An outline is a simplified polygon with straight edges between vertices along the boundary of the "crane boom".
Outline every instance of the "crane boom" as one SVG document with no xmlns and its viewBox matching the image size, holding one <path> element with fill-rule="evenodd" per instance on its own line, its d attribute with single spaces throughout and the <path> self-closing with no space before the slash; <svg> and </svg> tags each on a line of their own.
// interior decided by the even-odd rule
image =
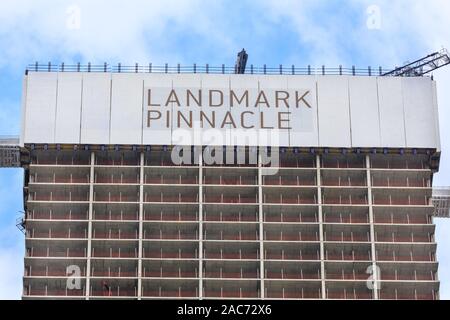
<svg viewBox="0 0 450 320">
<path fill-rule="evenodd" d="M 433 53 L 425 57 L 397 68 L 393 70 L 383 74 L 382 76 L 422 76 L 446 65 L 450 64 L 450 59 L 447 49 L 442 49 L 441 51 Z"/>
</svg>

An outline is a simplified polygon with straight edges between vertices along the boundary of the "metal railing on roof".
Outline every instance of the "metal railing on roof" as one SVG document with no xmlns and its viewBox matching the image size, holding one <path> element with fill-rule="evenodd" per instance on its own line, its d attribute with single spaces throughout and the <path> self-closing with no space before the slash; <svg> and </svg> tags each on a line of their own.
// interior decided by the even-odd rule
<svg viewBox="0 0 450 320">
<path fill-rule="evenodd" d="M 147 64 L 123 65 L 120 63 L 116 65 L 112 65 L 105 63 L 101 65 L 88 63 L 89 64 L 67 64 L 63 63 L 59 64 L 52 64 L 51 62 L 44 64 L 37 63 L 28 65 L 26 72 L 93 72 L 116 73 L 166 73 L 175 74 L 179 73 L 226 74 L 235 74 L 235 67 L 230 67 L 223 64 L 220 66 L 201 65 L 195 64 L 189 66 L 175 65 L 154 65 L 151 63 Z M 365 76 L 380 76 L 389 72 L 393 69 L 384 69 L 381 67 L 375 68 L 369 67 L 365 68 L 347 67 L 342 66 L 331 68 L 323 66 L 319 67 L 314 67 L 310 66 L 304 67 L 297 67 L 293 65 L 288 66 L 280 65 L 278 67 L 258 66 L 251 65 L 245 69 L 245 74 L 289 75 L 342 75 Z"/>
</svg>

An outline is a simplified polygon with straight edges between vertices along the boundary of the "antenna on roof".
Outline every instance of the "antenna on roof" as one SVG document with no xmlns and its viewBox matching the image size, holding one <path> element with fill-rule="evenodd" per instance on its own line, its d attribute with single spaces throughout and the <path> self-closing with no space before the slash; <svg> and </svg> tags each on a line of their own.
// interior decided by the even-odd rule
<svg viewBox="0 0 450 320">
<path fill-rule="evenodd" d="M 238 74 L 244 74 L 245 72 L 246 64 L 248 59 L 248 55 L 243 47 L 242 51 L 241 51 L 238 53 L 236 62 L 235 67 L 235 73 Z"/>
</svg>

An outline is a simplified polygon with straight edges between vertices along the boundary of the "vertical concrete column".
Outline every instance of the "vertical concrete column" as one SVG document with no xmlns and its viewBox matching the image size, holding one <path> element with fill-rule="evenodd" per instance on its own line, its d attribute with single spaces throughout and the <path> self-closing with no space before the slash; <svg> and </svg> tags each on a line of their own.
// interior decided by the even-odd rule
<svg viewBox="0 0 450 320">
<path fill-rule="evenodd" d="M 141 151 L 140 156 L 139 192 L 139 228 L 138 235 L 139 233 L 138 242 L 139 240 L 138 247 L 138 300 L 141 300 L 142 294 L 142 269 L 143 247 L 143 230 L 144 212 L 143 208 L 144 198 L 144 178 L 145 172 L 144 168 L 145 162 L 145 153 Z"/>
<path fill-rule="evenodd" d="M 203 148 L 199 147 L 200 151 L 198 156 L 199 166 L 199 187 L 198 202 L 199 200 L 198 213 L 199 224 L 198 233 L 198 254 L 199 262 L 198 266 L 199 288 L 199 299 L 203 299 L 203 239 L 203 155 L 202 157 Z"/>
<path fill-rule="evenodd" d="M 92 243 L 92 227 L 93 213 L 94 191 L 94 181 L 95 175 L 94 177 L 95 172 L 94 168 L 95 164 L 95 152 L 92 151 L 90 155 L 90 167 L 89 190 L 89 194 L 88 229 L 88 241 L 87 250 L 86 273 L 86 300 L 89 300 L 90 296 L 90 289 L 91 265 Z"/>
<path fill-rule="evenodd" d="M 325 261 L 324 238 L 323 223 L 322 200 L 321 177 L 321 159 L 320 155 L 316 155 L 316 170 L 317 192 L 318 215 L 319 229 L 320 253 L 321 278 L 321 283 L 322 299 L 326 299 L 325 271 Z"/>
<path fill-rule="evenodd" d="M 368 193 L 367 195 L 368 199 L 369 211 L 370 235 L 371 247 L 372 271 L 371 275 L 373 279 L 373 295 L 374 299 L 379 299 L 379 280 L 380 276 L 378 273 L 378 267 L 376 263 L 376 258 L 375 235 L 374 225 L 373 204 L 372 192 L 371 171 L 370 156 L 368 153 L 366 156 L 366 172 Z M 368 278 L 370 275 L 368 273 Z"/>
<path fill-rule="evenodd" d="M 259 253 L 260 263 L 260 289 L 261 291 L 260 298 L 263 299 L 265 298 L 265 292 L 264 275 L 265 271 L 264 266 L 264 232 L 263 225 L 264 227 L 263 206 L 263 192 L 262 188 L 263 184 L 262 176 L 262 169 L 263 171 L 262 164 L 261 154 L 262 153 L 258 152 L 258 206 L 259 228 L 259 247 L 260 255 Z"/>
</svg>

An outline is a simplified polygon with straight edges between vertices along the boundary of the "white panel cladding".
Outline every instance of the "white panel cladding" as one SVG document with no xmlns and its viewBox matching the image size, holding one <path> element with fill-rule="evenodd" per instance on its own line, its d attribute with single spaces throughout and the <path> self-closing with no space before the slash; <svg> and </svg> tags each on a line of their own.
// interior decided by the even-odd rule
<svg viewBox="0 0 450 320">
<path fill-rule="evenodd" d="M 178 76 L 173 78 L 173 88 L 176 88 L 176 92 L 179 103 L 172 103 L 173 113 L 172 122 L 172 133 L 171 144 L 176 145 L 181 145 L 200 144 L 195 142 L 202 131 L 200 123 L 201 111 L 203 110 L 202 106 L 208 98 L 208 97 L 202 89 L 202 84 L 201 75 L 199 74 L 193 76 L 188 74 L 181 74 Z M 204 121 L 204 124 L 208 125 L 208 121 Z M 189 96 L 187 90 L 189 90 Z"/>
<path fill-rule="evenodd" d="M 58 82 L 57 101 L 56 118 L 55 141 L 59 143 L 76 144 L 80 143 L 80 123 L 82 99 L 82 73 L 58 73 Z"/>
<path fill-rule="evenodd" d="M 363 147 L 381 147 L 380 127 L 378 101 L 377 85 L 377 81 L 375 77 L 366 77 L 358 76 L 358 77 L 349 77 L 349 88 L 350 106 L 351 124 L 352 146 Z"/>
<path fill-rule="evenodd" d="M 110 120 L 111 74 L 105 73 L 83 73 L 83 80 L 82 105 L 81 128 L 81 135 L 80 142 L 84 144 L 110 144 Z"/>
<path fill-rule="evenodd" d="M 433 95 L 433 91 L 430 78 L 415 77 L 413 78 L 403 78 L 402 83 L 404 104 L 406 137 L 406 145 L 411 148 L 416 147 L 420 148 L 422 147 L 437 146 L 438 142 L 436 139 L 436 125 L 434 116 Z"/>
<path fill-rule="evenodd" d="M 173 75 L 167 74 L 144 74 L 144 90 L 146 90 L 144 97 L 143 132 L 143 144 L 149 145 L 153 144 L 158 145 L 171 144 L 172 136 L 171 120 L 172 114 L 172 104 L 165 106 L 163 101 L 160 106 L 149 106 L 149 100 L 148 89 L 152 89 L 151 99 L 150 103 L 155 104 L 166 99 L 172 89 Z M 157 118 L 159 116 L 161 117 L 162 121 L 152 119 Z M 165 119 L 168 115 L 169 119 Z"/>
<path fill-rule="evenodd" d="M 55 141 L 54 136 L 55 126 L 56 106 L 57 84 L 57 73 L 29 73 L 27 85 L 25 122 L 24 139 L 25 143 L 29 142 L 38 143 L 52 143 Z"/>
<path fill-rule="evenodd" d="M 216 121 L 216 127 L 214 130 L 210 130 L 205 134 L 203 144 L 206 145 L 228 145 L 230 140 L 230 128 L 231 130 L 230 118 L 226 115 L 230 112 L 229 102 L 230 80 L 230 76 L 221 74 L 201 74 L 202 86 L 202 90 L 206 93 L 205 97 L 209 98 L 209 90 L 218 90 L 223 92 L 223 107 L 211 107 L 208 109 L 215 109 Z M 214 105 L 221 103 L 218 94 L 212 93 L 211 95 L 211 99 Z"/>
<path fill-rule="evenodd" d="M 111 111 L 110 142 L 113 144 L 142 144 L 142 138 L 143 96 L 144 92 L 143 87 L 144 82 L 142 76 L 138 76 L 131 74 L 116 73 L 112 75 L 111 104 Z"/>
<path fill-rule="evenodd" d="M 288 76 L 288 90 L 293 91 L 298 90 L 300 93 L 306 90 L 310 91 L 305 98 L 307 102 L 311 105 L 311 109 L 303 105 L 298 108 L 291 108 L 290 123 L 290 146 L 304 146 L 319 147 L 318 121 L 317 96 L 316 92 L 317 80 L 314 76 Z"/>
<path fill-rule="evenodd" d="M 378 87 L 380 121 L 381 145 L 384 147 L 406 147 L 406 140 L 404 123 L 404 119 L 402 87 L 402 83 L 400 78 L 392 77 L 377 77 Z"/>
<path fill-rule="evenodd" d="M 263 104 L 259 104 L 260 120 L 259 132 L 258 134 L 262 145 L 281 146 L 289 146 L 289 129 L 283 129 L 284 127 L 289 128 L 289 109 L 280 104 L 279 108 L 276 108 L 275 103 L 275 90 L 288 90 L 288 84 L 287 77 L 282 75 L 267 75 L 259 77 L 259 92 L 264 91 L 270 106 L 269 108 Z M 287 121 L 283 121 L 282 128 L 279 130 L 279 116 L 282 112 L 282 119 L 287 119 Z"/>
<path fill-rule="evenodd" d="M 211 130 L 209 123 L 203 116 L 203 134 L 207 139 L 202 144 L 214 143 L 211 139 L 215 137 L 222 140 L 216 144 L 241 144 L 250 138 L 253 145 L 268 145 L 267 140 L 259 133 L 271 131 L 263 127 L 279 127 L 279 112 L 288 112 L 283 119 L 283 125 L 292 129 L 284 129 L 278 142 L 270 142 L 276 145 L 307 147 L 416 147 L 439 148 L 439 133 L 435 83 L 428 78 L 326 76 L 254 75 L 188 74 L 47 73 L 30 72 L 26 79 L 26 89 L 24 93 L 23 143 L 141 144 L 148 145 L 178 144 L 174 130 L 184 136 L 196 136 L 190 131 L 190 115 L 192 111 L 192 127 L 200 122 L 200 111 L 205 112 L 211 122 L 211 111 L 215 111 L 215 129 Z M 311 91 L 306 100 L 313 108 L 275 106 L 275 91 L 287 91 L 290 97 L 297 91 L 304 92 Z M 222 107 L 209 106 L 209 90 L 219 90 L 224 94 Z M 198 90 L 202 90 L 202 106 L 200 107 L 191 99 L 191 105 L 187 106 L 187 89 L 198 97 Z M 264 90 L 270 107 L 255 104 L 259 91 Z M 173 88 L 179 96 L 180 106 L 168 98 Z M 230 102 L 230 89 L 237 97 L 232 108 Z M 248 106 L 245 100 L 239 101 L 248 91 Z M 189 131 L 177 130 L 179 119 L 181 127 Z M 220 94 L 216 91 L 213 100 L 217 100 Z M 178 110 L 183 114 L 184 119 L 178 118 Z M 236 130 L 230 120 L 235 122 Z M 264 117 L 262 123 L 260 111 Z M 288 100 L 295 104 L 295 100 Z M 225 123 L 221 129 L 225 117 Z"/>
<path fill-rule="evenodd" d="M 349 105 L 348 77 L 334 76 L 322 76 L 317 78 L 318 101 L 319 139 L 319 145 L 333 147 L 352 147 L 351 136 Z"/>
<path fill-rule="evenodd" d="M 437 89 L 436 82 L 432 81 L 432 87 L 433 93 L 432 91 L 433 101 L 434 116 L 435 124 L 436 147 L 439 152 L 441 149 L 440 133 L 439 118 L 439 113 L 437 99 Z"/>
<path fill-rule="evenodd" d="M 242 74 L 242 75 L 230 77 L 230 92 L 233 91 L 233 106 L 230 105 L 231 114 L 236 121 L 240 122 L 242 129 L 231 131 L 231 140 L 232 144 L 241 144 L 258 145 L 259 138 L 257 130 L 260 126 L 259 108 L 254 108 L 254 102 L 257 96 L 259 88 L 259 82 L 255 80 L 255 76 Z M 249 99 L 245 98 L 246 93 Z M 241 103 L 238 101 L 242 100 Z"/>
</svg>

